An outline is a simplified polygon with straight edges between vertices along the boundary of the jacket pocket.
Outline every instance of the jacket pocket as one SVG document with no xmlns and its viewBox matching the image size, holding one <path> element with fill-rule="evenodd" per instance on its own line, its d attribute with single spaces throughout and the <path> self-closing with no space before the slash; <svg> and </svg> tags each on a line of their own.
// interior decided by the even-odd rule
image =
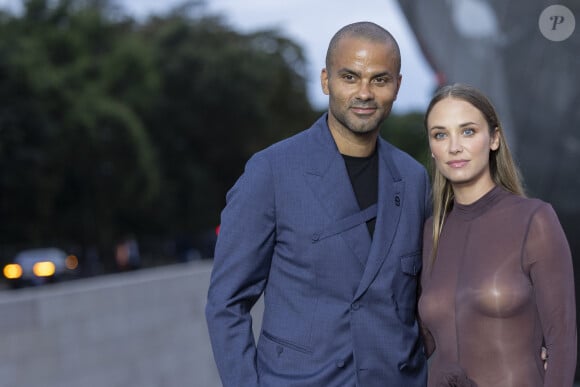
<svg viewBox="0 0 580 387">
<path fill-rule="evenodd" d="M 401 269 L 403 272 L 412 276 L 416 276 L 420 273 L 422 266 L 422 256 L 420 251 L 415 253 L 401 256 L 400 260 L 401 262 Z"/>
<path fill-rule="evenodd" d="M 319 363 L 313 361 L 311 349 L 271 334 L 262 330 L 258 343 L 257 360 L 257 369 L 260 381 L 260 386 L 287 386 L 291 385 L 312 386 L 312 378 L 318 371 Z"/>
<path fill-rule="evenodd" d="M 262 331 L 262 335 L 267 339 L 272 342 L 276 344 L 290 349 L 296 351 L 306 354 L 313 354 L 311 349 L 291 342 L 273 335 L 263 330 Z"/>
<path fill-rule="evenodd" d="M 411 253 L 400 256 L 400 269 L 402 273 L 396 282 L 394 300 L 400 320 L 407 324 L 411 325 L 415 323 L 416 317 L 417 301 L 417 293 L 419 277 L 422 265 L 422 259 L 421 252 Z"/>
</svg>

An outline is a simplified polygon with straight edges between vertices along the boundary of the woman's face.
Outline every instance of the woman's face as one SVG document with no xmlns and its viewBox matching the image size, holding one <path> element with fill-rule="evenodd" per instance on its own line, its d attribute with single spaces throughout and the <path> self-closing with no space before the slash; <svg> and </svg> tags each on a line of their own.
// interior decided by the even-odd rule
<svg viewBox="0 0 580 387">
<path fill-rule="evenodd" d="M 489 164 L 489 151 L 499 149 L 499 136 L 496 128 L 490 136 L 489 125 L 480 111 L 467 101 L 450 97 L 441 100 L 434 105 L 427 118 L 427 125 L 430 149 L 437 169 L 451 184 L 457 196 L 457 190 L 470 190 L 469 197 L 480 197 L 493 187 Z"/>
</svg>

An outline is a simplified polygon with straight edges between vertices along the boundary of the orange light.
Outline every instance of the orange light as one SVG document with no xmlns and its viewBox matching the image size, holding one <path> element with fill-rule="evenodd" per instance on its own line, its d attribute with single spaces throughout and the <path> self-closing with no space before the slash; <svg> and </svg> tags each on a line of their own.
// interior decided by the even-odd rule
<svg viewBox="0 0 580 387">
<path fill-rule="evenodd" d="M 49 261 L 42 261 L 34 264 L 33 269 L 33 273 L 38 277 L 49 277 L 55 274 L 55 272 L 56 268 L 54 263 Z"/>
<path fill-rule="evenodd" d="M 8 264 L 4 267 L 3 271 L 4 277 L 8 279 L 17 279 L 21 277 L 22 277 L 22 269 L 20 265 L 16 264 Z"/>
<path fill-rule="evenodd" d="M 78 258 L 74 255 L 70 254 L 72 255 L 68 255 L 65 262 L 65 266 L 70 270 L 75 270 L 78 266 Z"/>
</svg>

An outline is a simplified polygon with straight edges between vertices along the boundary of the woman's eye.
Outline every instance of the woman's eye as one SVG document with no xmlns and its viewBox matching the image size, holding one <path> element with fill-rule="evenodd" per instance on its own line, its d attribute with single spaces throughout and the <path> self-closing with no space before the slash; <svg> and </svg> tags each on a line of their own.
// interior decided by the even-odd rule
<svg viewBox="0 0 580 387">
<path fill-rule="evenodd" d="M 476 133 L 475 132 L 474 130 L 470 128 L 466 128 L 463 132 L 465 135 L 470 136 Z"/>
<path fill-rule="evenodd" d="M 443 139 L 445 137 L 445 133 L 441 132 L 438 132 L 433 135 L 433 137 L 436 139 Z"/>
</svg>

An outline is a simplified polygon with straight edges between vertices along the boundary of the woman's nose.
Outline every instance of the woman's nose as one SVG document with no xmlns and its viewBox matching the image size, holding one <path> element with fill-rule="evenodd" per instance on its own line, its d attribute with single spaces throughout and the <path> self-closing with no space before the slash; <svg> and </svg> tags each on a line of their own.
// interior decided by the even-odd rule
<svg viewBox="0 0 580 387">
<path fill-rule="evenodd" d="M 460 139 L 455 136 L 451 136 L 450 139 L 449 148 L 449 152 L 453 154 L 455 154 L 460 153 L 463 149 Z"/>
</svg>

